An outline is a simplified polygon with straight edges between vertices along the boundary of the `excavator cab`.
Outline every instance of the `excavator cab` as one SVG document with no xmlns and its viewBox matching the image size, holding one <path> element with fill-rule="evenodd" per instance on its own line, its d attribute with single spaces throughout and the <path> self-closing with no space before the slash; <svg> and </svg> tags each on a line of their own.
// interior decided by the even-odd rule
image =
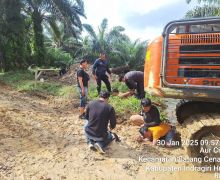
<svg viewBox="0 0 220 180">
<path fill-rule="evenodd" d="M 209 165 L 214 166 L 220 164 L 220 151 L 216 152 L 215 150 L 220 148 L 220 143 L 212 143 L 215 142 L 220 142 L 220 57 L 220 18 L 213 17 L 211 18 L 206 18 L 172 21 L 165 26 L 162 36 L 158 37 L 148 45 L 145 61 L 144 78 L 144 82 L 145 90 L 152 95 L 171 98 L 181 99 L 176 108 L 176 112 L 177 120 L 181 126 L 178 129 L 181 135 L 181 141 L 189 156 L 195 158 L 202 158 L 201 164 L 193 163 L 197 166 Z M 204 148 L 210 151 L 208 152 L 203 152 Z"/>
<path fill-rule="evenodd" d="M 201 18 L 199 19 L 195 19 L 172 21 L 165 26 L 162 36 L 154 40 L 148 47 L 145 60 L 145 89 L 152 94 L 164 97 L 193 100 L 216 101 L 220 102 L 220 92 L 219 94 L 220 86 L 220 18 Z"/>
</svg>

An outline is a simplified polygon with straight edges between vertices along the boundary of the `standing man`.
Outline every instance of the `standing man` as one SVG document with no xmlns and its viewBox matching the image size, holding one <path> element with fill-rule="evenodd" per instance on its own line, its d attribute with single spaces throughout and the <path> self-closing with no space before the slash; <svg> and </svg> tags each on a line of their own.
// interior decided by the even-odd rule
<svg viewBox="0 0 220 180">
<path fill-rule="evenodd" d="M 110 129 L 114 129 L 116 126 L 116 119 L 115 112 L 114 108 L 110 105 L 109 106 L 108 101 L 110 94 L 110 93 L 106 91 L 102 91 L 99 96 L 99 100 L 96 100 L 89 103 L 86 109 L 86 119 L 88 119 L 88 123 L 85 127 L 85 134 L 87 138 L 89 146 L 90 149 L 94 149 L 101 153 L 105 153 L 104 148 L 114 139 L 114 135 L 110 132 L 108 130 L 108 123 Z"/>
<path fill-rule="evenodd" d="M 81 119 L 85 119 L 85 114 L 84 112 L 87 101 L 88 91 L 88 85 L 89 79 L 90 79 L 88 74 L 87 74 L 85 70 L 86 70 L 87 66 L 87 61 L 88 60 L 84 59 L 80 61 L 80 67 L 78 71 L 77 72 L 77 81 L 78 87 L 80 94 L 80 113 L 79 118 Z"/>
<path fill-rule="evenodd" d="M 131 95 L 132 94 L 136 88 L 137 93 L 136 97 L 139 99 L 143 99 L 145 97 L 144 84 L 144 73 L 140 71 L 131 71 L 127 73 L 123 76 L 120 76 L 119 79 L 120 82 L 125 82 L 125 83 L 130 90 Z"/>
<path fill-rule="evenodd" d="M 95 79 L 97 83 L 97 88 L 98 94 L 100 93 L 101 89 L 101 82 L 102 80 L 105 84 L 108 91 L 111 92 L 111 84 L 110 84 L 108 76 L 106 74 L 107 71 L 109 75 L 110 73 L 111 75 L 111 72 L 108 65 L 109 65 L 109 63 L 107 59 L 106 60 L 106 55 L 103 51 L 101 54 L 100 52 L 100 57 L 94 62 L 92 72 Z"/>
</svg>

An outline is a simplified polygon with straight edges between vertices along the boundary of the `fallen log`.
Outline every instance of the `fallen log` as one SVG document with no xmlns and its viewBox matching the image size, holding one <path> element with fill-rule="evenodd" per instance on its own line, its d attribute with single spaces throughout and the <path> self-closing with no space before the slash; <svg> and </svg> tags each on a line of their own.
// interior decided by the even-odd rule
<svg viewBox="0 0 220 180">
<path fill-rule="evenodd" d="M 124 74 L 128 72 L 129 70 L 130 72 L 130 68 L 129 65 L 124 65 L 126 66 L 121 66 L 116 68 L 112 68 L 110 69 L 112 73 L 117 75 L 122 74 Z"/>
</svg>

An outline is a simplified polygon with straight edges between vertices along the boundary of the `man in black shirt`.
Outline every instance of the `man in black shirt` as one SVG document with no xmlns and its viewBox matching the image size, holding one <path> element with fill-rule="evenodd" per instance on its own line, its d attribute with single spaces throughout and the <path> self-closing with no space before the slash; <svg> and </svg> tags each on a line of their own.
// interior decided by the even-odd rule
<svg viewBox="0 0 220 180">
<path fill-rule="evenodd" d="M 165 138 L 164 139 L 166 143 L 166 147 L 172 147 L 172 143 L 171 143 L 174 137 L 175 133 L 175 127 L 169 125 L 161 122 L 160 115 L 159 111 L 156 106 L 152 105 L 151 100 L 148 98 L 144 99 L 141 102 L 142 109 L 141 114 L 143 118 L 144 123 L 141 127 L 139 131 L 141 135 L 137 139 L 138 143 L 139 142 L 143 141 L 144 138 L 151 138 L 149 139 L 154 140 L 154 137 L 163 138 Z M 153 141 L 153 144 L 156 145 L 156 138 L 155 141 Z M 157 129 L 153 129 L 153 127 L 156 128 L 157 126 Z M 136 115 L 136 120 L 138 119 Z M 162 132 L 163 134 L 163 135 L 161 134 Z"/>
<path fill-rule="evenodd" d="M 142 109 L 140 115 L 132 115 L 130 118 L 130 120 L 133 124 L 138 125 L 143 125 L 143 123 L 145 127 L 151 127 L 159 125 L 161 123 L 159 110 L 158 109 L 156 106 L 152 105 L 151 100 L 148 98 L 146 98 L 141 100 L 141 105 Z"/>
<path fill-rule="evenodd" d="M 120 76 L 119 79 L 120 82 L 125 82 L 125 83 L 130 90 L 131 94 L 133 94 L 133 92 L 136 88 L 137 93 L 136 97 L 139 99 L 143 99 L 145 97 L 144 84 L 144 73 L 140 71 L 131 71 L 127 73 L 123 76 Z"/>
<path fill-rule="evenodd" d="M 158 109 L 156 106 L 152 105 L 151 100 L 148 98 L 144 99 L 142 99 L 141 104 L 142 108 L 141 115 L 143 116 L 144 122 L 146 126 L 151 127 L 159 125 L 161 123 L 159 110 Z"/>
<path fill-rule="evenodd" d="M 100 57 L 94 61 L 92 72 L 95 79 L 97 83 L 97 88 L 98 94 L 100 93 L 101 89 L 101 81 L 103 81 L 104 82 L 106 86 L 108 91 L 111 92 L 111 84 L 110 84 L 108 76 L 106 74 L 107 71 L 109 75 L 110 73 L 111 75 L 111 72 L 109 68 L 109 63 L 107 59 L 106 60 L 106 55 L 104 52 L 100 53 Z"/>
<path fill-rule="evenodd" d="M 142 137 L 143 135 L 148 128 L 151 127 L 157 126 L 161 123 L 159 109 L 158 111 L 157 107 L 151 104 L 151 100 L 149 98 L 143 99 L 142 98 L 141 104 L 142 108 L 141 115 L 143 116 L 144 124 L 144 126 L 143 124 L 139 131 L 141 133 Z"/>
<path fill-rule="evenodd" d="M 105 153 L 104 149 L 114 138 L 113 134 L 108 131 L 108 124 L 110 124 L 110 129 L 114 129 L 116 126 L 116 119 L 115 112 L 114 108 L 110 105 L 109 106 L 108 101 L 110 94 L 109 92 L 105 92 L 101 91 L 99 100 L 96 100 L 89 103 L 86 109 L 86 119 L 88 119 L 88 123 L 85 127 L 85 133 L 88 140 L 88 142 L 90 149 L 96 148 L 94 149 L 98 150 L 101 153 Z"/>
<path fill-rule="evenodd" d="M 89 79 L 90 79 L 88 74 L 87 74 L 85 70 L 86 70 L 87 66 L 87 61 L 88 60 L 84 59 L 80 61 L 80 67 L 78 71 L 77 72 L 77 81 L 78 87 L 80 94 L 80 113 L 79 118 L 84 119 L 85 114 L 84 112 L 87 101 L 88 91 L 88 83 Z"/>
</svg>

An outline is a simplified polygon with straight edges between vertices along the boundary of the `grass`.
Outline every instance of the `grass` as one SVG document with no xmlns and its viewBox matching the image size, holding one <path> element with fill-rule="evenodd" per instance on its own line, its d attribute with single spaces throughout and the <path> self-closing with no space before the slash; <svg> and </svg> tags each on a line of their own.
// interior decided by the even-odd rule
<svg viewBox="0 0 220 180">
<path fill-rule="evenodd" d="M 126 117 L 131 115 L 132 114 L 137 114 L 141 112 L 140 100 L 139 100 L 133 96 L 126 98 L 120 98 L 116 96 L 110 96 L 109 101 L 109 103 L 113 106 L 115 110 L 117 115 L 120 117 Z M 127 86 L 123 83 L 117 82 L 113 82 L 112 84 L 112 88 L 117 88 L 120 92 L 124 92 L 128 91 L 128 90 Z M 89 88 L 89 99 L 92 100 L 97 99 L 98 96 L 96 88 L 96 85 L 91 85 Z M 163 100 L 161 98 L 152 96 L 150 94 L 146 94 L 146 97 L 150 98 L 152 101 L 153 102 L 164 105 L 163 104 Z M 163 108 L 161 107 L 159 107 L 161 118 L 163 120 L 164 120 L 168 117 L 167 116 Z M 102 90 L 106 90 L 106 89 L 105 85 L 102 85 Z"/>
<path fill-rule="evenodd" d="M 37 82 L 36 87 L 35 85 L 34 76 L 35 75 L 28 71 L 10 71 L 12 72 L 2 73 L 0 75 L 0 80 L 11 86 L 15 89 L 19 91 L 24 91 L 29 92 L 34 91 L 38 91 L 52 95 L 57 96 L 69 97 L 69 96 L 73 94 L 75 95 L 78 93 L 76 88 L 72 86 L 64 86 L 61 84 L 54 82 Z"/>
<path fill-rule="evenodd" d="M 0 80 L 11 86 L 15 89 L 19 91 L 31 92 L 32 91 L 38 91 L 55 96 L 68 97 L 73 97 L 78 98 L 78 92 L 77 88 L 72 85 L 73 86 L 68 86 L 55 82 L 38 82 L 36 86 L 35 85 L 34 76 L 35 75 L 28 71 L 12 71 L 14 72 L 0 73 Z M 132 96 L 124 99 L 115 96 L 111 96 L 109 100 L 109 103 L 115 108 L 116 112 L 116 114 L 120 117 L 127 117 L 131 115 L 131 114 L 135 114 L 139 113 L 141 109 L 140 104 L 140 100 L 139 100 Z M 97 99 L 98 96 L 95 84 L 91 84 L 89 88 L 89 99 L 92 100 Z M 116 81 L 112 83 L 112 88 L 117 88 L 120 92 L 124 92 L 128 91 L 128 89 L 126 85 L 117 81 Z M 148 97 L 153 101 L 159 104 L 163 104 L 163 100 L 160 98 L 152 96 L 148 94 L 145 96 Z M 161 118 L 162 120 L 166 119 L 166 113 L 165 113 L 163 108 L 159 107 L 159 109 L 161 113 Z M 106 90 L 106 89 L 105 85 L 102 85 L 102 90 Z"/>
</svg>

